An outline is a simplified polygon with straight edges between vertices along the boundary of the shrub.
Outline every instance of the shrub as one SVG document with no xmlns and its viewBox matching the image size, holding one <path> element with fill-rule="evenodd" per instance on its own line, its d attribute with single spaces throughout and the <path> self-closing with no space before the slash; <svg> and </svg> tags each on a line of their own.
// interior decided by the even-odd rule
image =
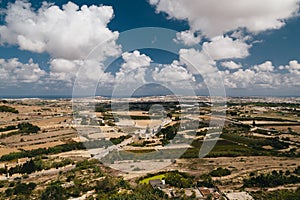
<svg viewBox="0 0 300 200">
<path fill-rule="evenodd" d="M 231 171 L 228 169 L 222 168 L 220 167 L 210 172 L 209 174 L 214 177 L 219 177 L 226 176 L 231 174 Z"/>
<path fill-rule="evenodd" d="M 7 105 L 4 105 L 0 106 L 0 112 L 9 112 L 17 114 L 19 113 L 19 111 L 12 107 L 6 106 Z"/>
</svg>

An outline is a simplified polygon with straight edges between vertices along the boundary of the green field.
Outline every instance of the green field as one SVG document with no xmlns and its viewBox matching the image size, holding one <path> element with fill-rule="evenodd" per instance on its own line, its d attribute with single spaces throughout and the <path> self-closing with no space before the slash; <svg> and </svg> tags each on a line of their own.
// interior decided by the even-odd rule
<svg viewBox="0 0 300 200">
<path fill-rule="evenodd" d="M 146 178 L 140 181 L 140 184 L 149 184 L 149 181 L 152 180 L 160 179 L 161 180 L 165 178 L 165 174 L 159 174 L 161 175 L 157 175 L 152 177 Z"/>
</svg>

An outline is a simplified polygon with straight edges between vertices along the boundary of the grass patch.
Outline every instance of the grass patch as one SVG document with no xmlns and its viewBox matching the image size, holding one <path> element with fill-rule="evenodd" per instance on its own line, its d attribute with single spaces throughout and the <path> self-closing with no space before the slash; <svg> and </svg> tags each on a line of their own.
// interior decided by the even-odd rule
<svg viewBox="0 0 300 200">
<path fill-rule="evenodd" d="M 146 178 L 140 181 L 140 184 L 149 184 L 149 181 L 152 180 L 160 179 L 161 180 L 165 178 L 165 174 L 159 174 L 161 175 L 157 175 L 152 177 Z"/>
<path fill-rule="evenodd" d="M 226 156 L 230 157 L 245 156 L 256 156 L 261 154 L 263 152 L 259 152 L 244 145 L 240 145 L 231 141 L 222 140 L 218 140 L 216 144 L 212 150 L 206 157 L 221 157 Z M 199 150 L 203 143 L 203 141 L 199 140 L 195 140 L 191 143 L 194 148 L 190 148 L 180 157 L 183 158 L 195 158 L 199 157 Z"/>
</svg>

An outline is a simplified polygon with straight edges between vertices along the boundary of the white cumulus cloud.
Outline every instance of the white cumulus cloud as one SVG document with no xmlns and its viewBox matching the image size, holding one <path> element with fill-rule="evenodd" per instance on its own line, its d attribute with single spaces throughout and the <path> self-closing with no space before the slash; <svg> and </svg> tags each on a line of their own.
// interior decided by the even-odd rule
<svg viewBox="0 0 300 200">
<path fill-rule="evenodd" d="M 151 62 L 152 62 L 151 58 L 144 54 L 140 54 L 140 52 L 136 50 L 137 51 L 131 52 L 133 53 L 126 52 L 122 54 L 122 59 L 123 57 L 124 62 L 121 66 L 120 70 L 116 73 L 116 77 L 115 79 L 116 83 L 126 85 L 126 84 L 145 83 L 145 81 L 146 69 L 149 67 Z"/>
<path fill-rule="evenodd" d="M 102 82 L 112 83 L 114 77 L 108 73 L 104 73 L 103 61 L 110 57 L 118 57 L 121 53 L 121 47 L 116 42 L 120 33 L 116 31 L 111 31 L 107 26 L 114 16 L 113 8 L 111 6 L 95 5 L 88 6 L 84 5 L 80 7 L 74 3 L 70 2 L 60 7 L 53 4 L 44 2 L 39 9 L 34 9 L 29 1 L 16 0 L 15 3 L 9 3 L 7 9 L 3 11 L 5 12 L 4 25 L 0 26 L 0 45 L 17 45 L 20 49 L 38 53 L 47 52 L 51 57 L 49 64 L 50 71 L 45 79 L 49 87 L 57 87 L 57 83 L 61 85 L 65 82 L 65 86 L 71 87 L 76 79 L 84 86 L 88 86 L 92 84 L 97 84 L 98 78 Z M 32 66 L 32 75 L 31 80 L 38 81 L 39 75 Z M 27 72 L 29 68 L 25 69 L 26 65 L 21 65 L 20 70 L 24 70 Z"/>
<path fill-rule="evenodd" d="M 215 36 L 222 35 L 227 32 L 241 28 L 245 28 L 249 31 L 253 33 L 274 29 L 278 29 L 285 25 L 284 19 L 285 20 L 295 16 L 299 9 L 299 0 L 263 0 L 265 1 L 255 0 L 251 1 L 247 0 L 190 0 L 188 1 L 184 0 L 150 0 L 149 3 L 155 6 L 157 12 L 163 12 L 167 13 L 169 17 L 181 20 L 187 20 L 190 26 L 192 31 L 202 31 L 203 34 L 211 38 Z"/>
<path fill-rule="evenodd" d="M 72 61 L 64 59 L 53 59 L 50 63 L 50 68 L 49 81 L 54 84 L 58 81 L 66 83 L 68 87 L 72 87 L 75 80 L 75 78 L 77 82 L 77 86 L 81 88 L 96 87 L 97 84 L 110 84 L 113 82 L 114 78 L 110 73 L 104 72 L 104 68 L 103 64 L 95 60 L 72 60 Z"/>
<path fill-rule="evenodd" d="M 224 83 L 227 88 L 242 88 L 246 89 L 253 88 L 258 89 L 267 88 L 278 89 L 295 87 L 299 86 L 300 73 L 295 73 L 295 70 L 290 70 L 286 73 L 281 72 L 280 70 L 285 69 L 290 69 L 292 66 L 297 68 L 297 61 L 293 61 L 289 62 L 289 65 L 285 66 L 278 67 L 276 68 L 271 61 L 267 61 L 263 63 L 253 66 L 248 69 L 240 69 L 237 71 L 231 73 L 228 71 L 219 71 L 223 78 Z"/>
<path fill-rule="evenodd" d="M 300 73 L 300 63 L 297 62 L 299 61 L 293 60 L 289 62 L 289 65 L 281 66 L 278 68 L 282 70 L 285 69 L 287 70 L 291 73 L 296 73 L 296 74 Z"/>
<path fill-rule="evenodd" d="M 176 85 L 178 82 L 185 81 L 191 81 L 191 82 L 195 81 L 195 79 L 191 73 L 189 73 L 187 69 L 181 66 L 178 65 L 180 64 L 176 61 L 175 60 L 172 64 L 168 65 L 164 65 L 160 66 L 163 68 L 156 67 L 152 73 L 152 76 L 155 81 L 160 82 L 174 82 Z"/>
<path fill-rule="evenodd" d="M 0 79 L 1 85 L 3 84 L 8 85 L 13 84 L 11 85 L 22 83 L 34 83 L 39 81 L 41 77 L 43 77 L 47 75 L 47 74 L 44 70 L 40 69 L 39 65 L 35 63 L 30 59 L 28 63 L 24 63 L 20 62 L 17 58 L 13 58 L 13 59 L 6 60 L 4 59 L 0 59 Z"/>
<path fill-rule="evenodd" d="M 55 5 L 43 2 L 43 6 L 36 11 L 32 8 L 30 3 L 18 0 L 14 3 L 11 3 L 5 11 L 5 24 L 0 27 L 0 40 L 1 44 L 9 44 L 16 45 L 21 49 L 39 53 L 43 52 L 47 52 L 54 58 L 60 58 L 72 60 L 80 59 L 84 59 L 96 45 L 101 44 L 101 48 L 98 48 L 97 59 L 102 60 L 108 56 L 115 56 L 120 54 L 120 48 L 115 42 L 119 35 L 119 32 L 113 32 L 106 27 L 114 15 L 112 7 L 108 6 L 89 6 L 84 5 L 80 7 L 70 1 L 61 8 Z"/>
<path fill-rule="evenodd" d="M 201 40 L 202 39 L 200 35 L 195 36 L 194 33 L 189 30 L 185 31 L 183 31 L 176 34 L 176 37 L 175 42 L 182 42 L 184 45 L 188 46 L 192 46 L 198 44 Z"/>
<path fill-rule="evenodd" d="M 219 72 L 216 66 L 216 62 L 215 61 L 211 59 L 211 57 L 207 55 L 205 51 L 201 51 L 191 48 L 193 49 L 181 49 L 179 52 L 179 63 L 182 65 L 187 66 L 187 70 L 191 73 L 195 75 L 200 75 L 203 79 L 206 85 L 210 87 L 211 89 L 214 88 L 221 88 L 222 86 L 223 81 L 221 76 L 219 76 Z"/>
<path fill-rule="evenodd" d="M 221 65 L 222 66 L 228 69 L 233 70 L 239 69 L 243 66 L 242 65 L 232 61 L 225 61 L 227 62 L 222 62 Z"/>
<path fill-rule="evenodd" d="M 227 59 L 234 58 L 244 58 L 248 56 L 249 54 L 248 50 L 251 46 L 242 41 L 238 39 L 234 40 L 228 36 L 224 37 L 222 36 L 218 36 L 220 37 L 214 37 L 211 42 L 207 42 L 203 43 L 203 49 L 215 60 Z"/>
<path fill-rule="evenodd" d="M 253 68 L 258 72 L 270 72 L 274 71 L 274 67 L 271 61 L 267 61 L 264 63 L 259 65 L 255 65 Z"/>
</svg>

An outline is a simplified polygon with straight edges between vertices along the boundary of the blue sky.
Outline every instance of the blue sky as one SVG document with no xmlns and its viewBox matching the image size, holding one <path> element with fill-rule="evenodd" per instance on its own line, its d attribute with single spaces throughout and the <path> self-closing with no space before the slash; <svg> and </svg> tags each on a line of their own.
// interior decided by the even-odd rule
<svg viewBox="0 0 300 200">
<path fill-rule="evenodd" d="M 259 0 L 250 1 L 242 0 L 238 3 L 234 0 L 225 1 L 209 0 L 174 1 L 170 0 L 139 0 L 117 1 L 110 0 L 94 1 L 54 1 L 50 3 L 31 1 L 9 1 L 1 0 L 0 34 L 0 96 L 5 97 L 15 96 L 72 95 L 72 91 L 92 93 L 103 95 L 119 92 L 126 96 L 134 93 L 133 89 L 143 88 L 145 95 L 165 92 L 152 84 L 159 85 L 179 94 L 201 94 L 206 95 L 213 90 L 218 91 L 220 87 L 224 87 L 227 96 L 254 96 L 258 95 L 277 96 L 298 96 L 300 75 L 300 33 L 299 0 L 268 0 L 262 5 Z M 146 27 L 157 27 L 152 30 Z"/>
</svg>

